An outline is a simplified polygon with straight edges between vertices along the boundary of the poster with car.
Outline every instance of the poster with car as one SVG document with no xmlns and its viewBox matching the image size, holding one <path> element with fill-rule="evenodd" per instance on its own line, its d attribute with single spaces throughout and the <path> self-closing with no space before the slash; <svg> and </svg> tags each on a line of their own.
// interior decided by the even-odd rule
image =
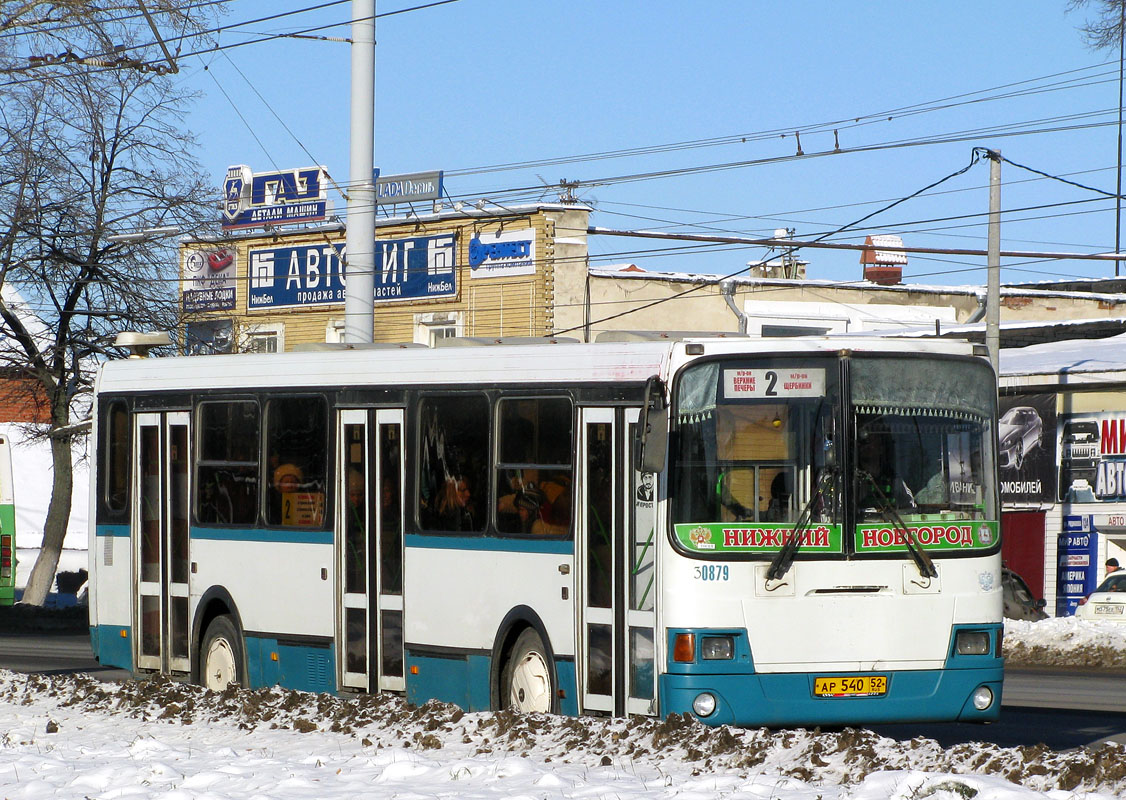
<svg viewBox="0 0 1126 800">
<path fill-rule="evenodd" d="M 1059 499 L 1076 503 L 1121 502 L 1126 500 L 1126 411 L 1108 410 L 1059 415 Z M 1111 409 L 1122 400 L 1110 393 L 1090 396 L 1089 401 Z"/>
<path fill-rule="evenodd" d="M 999 398 L 998 443 L 998 457 L 1001 499 L 1005 504 L 1037 504 L 1053 502 L 1056 496 L 1056 393 L 1051 393 L 1004 395 Z"/>
</svg>

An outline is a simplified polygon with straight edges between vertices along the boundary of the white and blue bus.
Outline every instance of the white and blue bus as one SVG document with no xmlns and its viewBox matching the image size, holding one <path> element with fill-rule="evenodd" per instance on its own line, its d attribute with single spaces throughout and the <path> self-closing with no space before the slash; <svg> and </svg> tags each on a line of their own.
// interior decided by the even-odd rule
<svg viewBox="0 0 1126 800">
<path fill-rule="evenodd" d="M 104 365 L 97 382 L 92 510 L 90 624 L 97 659 L 142 675 L 164 673 L 219 689 L 233 682 L 339 693 L 393 691 L 418 704 L 434 697 L 473 710 L 505 708 L 566 714 L 655 715 L 688 712 L 710 724 L 779 725 L 997 719 L 1002 696 L 1002 590 L 996 478 L 996 376 L 974 345 L 829 337 L 796 339 L 704 338 L 616 334 L 596 343 L 447 341 L 435 348 L 372 346 L 287 353 L 122 360 Z"/>
</svg>

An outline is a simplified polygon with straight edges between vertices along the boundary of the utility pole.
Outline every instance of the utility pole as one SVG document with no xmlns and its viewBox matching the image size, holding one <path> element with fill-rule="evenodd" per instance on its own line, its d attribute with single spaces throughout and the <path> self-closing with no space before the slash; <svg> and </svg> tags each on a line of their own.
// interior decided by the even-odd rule
<svg viewBox="0 0 1126 800">
<path fill-rule="evenodd" d="M 374 267 L 375 189 L 373 175 L 374 158 L 375 44 L 375 0 L 352 0 L 352 15 L 350 134 L 350 163 L 347 201 L 346 256 L 345 341 L 349 343 L 369 343 L 373 341 L 374 312 Z"/>
<path fill-rule="evenodd" d="M 999 150 L 991 150 L 986 152 L 990 162 L 989 206 L 987 248 L 986 342 L 991 363 L 995 371 L 999 372 L 1000 278 L 1000 181 L 1001 159 Z"/>
<path fill-rule="evenodd" d="M 1123 90 L 1124 62 L 1126 62 L 1126 3 L 1120 3 L 1120 17 L 1118 30 L 1120 43 L 1119 83 L 1117 159 L 1116 211 L 1115 230 L 1115 254 L 1121 253 L 1121 215 L 1123 151 Z M 1121 261 L 1115 260 L 1115 278 L 1119 277 Z"/>
</svg>

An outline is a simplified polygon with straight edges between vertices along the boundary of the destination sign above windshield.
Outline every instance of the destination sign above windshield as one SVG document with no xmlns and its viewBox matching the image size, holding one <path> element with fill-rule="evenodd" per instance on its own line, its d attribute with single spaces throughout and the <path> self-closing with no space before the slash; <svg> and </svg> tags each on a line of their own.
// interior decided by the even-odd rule
<svg viewBox="0 0 1126 800">
<path fill-rule="evenodd" d="M 821 397 L 825 395 L 825 370 L 821 368 L 773 368 L 769 369 L 724 369 L 724 399 L 759 398 L 786 398 Z"/>
</svg>

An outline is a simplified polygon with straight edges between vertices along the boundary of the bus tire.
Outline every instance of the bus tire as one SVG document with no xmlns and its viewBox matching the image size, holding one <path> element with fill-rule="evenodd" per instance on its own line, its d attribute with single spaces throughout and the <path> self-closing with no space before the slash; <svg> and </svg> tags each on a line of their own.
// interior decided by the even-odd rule
<svg viewBox="0 0 1126 800">
<path fill-rule="evenodd" d="M 215 617 L 209 624 L 203 638 L 200 654 L 200 679 L 203 686 L 214 691 L 222 691 L 232 684 L 241 684 L 245 660 L 242 655 L 241 639 L 231 617 L 225 614 Z"/>
<path fill-rule="evenodd" d="M 540 637 L 534 629 L 528 627 L 517 638 L 506 665 L 502 682 L 501 703 L 502 707 L 525 713 L 551 713 L 555 691 L 552 682 L 552 672 L 544 645 Z"/>
</svg>

